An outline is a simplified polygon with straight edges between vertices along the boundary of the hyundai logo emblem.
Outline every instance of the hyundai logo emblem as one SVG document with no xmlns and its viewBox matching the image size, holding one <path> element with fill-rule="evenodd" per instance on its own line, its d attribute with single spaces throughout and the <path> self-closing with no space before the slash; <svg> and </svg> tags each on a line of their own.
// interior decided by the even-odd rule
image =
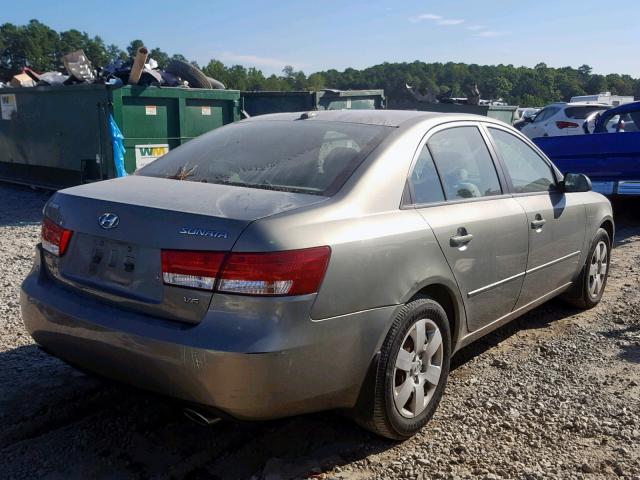
<svg viewBox="0 0 640 480">
<path fill-rule="evenodd" d="M 107 212 L 103 214 L 98 217 L 98 222 L 100 226 L 104 229 L 112 229 L 118 226 L 119 222 L 119 218 L 116 214 Z"/>
</svg>

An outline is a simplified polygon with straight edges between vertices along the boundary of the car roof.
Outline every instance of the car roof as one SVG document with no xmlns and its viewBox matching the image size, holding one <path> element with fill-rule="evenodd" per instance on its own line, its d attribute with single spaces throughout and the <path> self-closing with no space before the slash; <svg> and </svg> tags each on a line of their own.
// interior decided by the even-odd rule
<svg viewBox="0 0 640 480">
<path fill-rule="evenodd" d="M 413 124 L 419 121 L 426 120 L 434 120 L 440 118 L 450 120 L 456 119 L 465 120 L 487 120 L 487 117 L 477 115 L 450 113 L 431 112 L 403 110 L 330 110 L 326 111 L 297 112 L 269 114 L 255 117 L 250 117 L 242 122 L 269 121 L 294 121 L 301 120 L 303 115 L 307 114 L 308 118 L 304 121 L 323 121 L 364 124 L 397 127 L 409 123 Z"/>
</svg>

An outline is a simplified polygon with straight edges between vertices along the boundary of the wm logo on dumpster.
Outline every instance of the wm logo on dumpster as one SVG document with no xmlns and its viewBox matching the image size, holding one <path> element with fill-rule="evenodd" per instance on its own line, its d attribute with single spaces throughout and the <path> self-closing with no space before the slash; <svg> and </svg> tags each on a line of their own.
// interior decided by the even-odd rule
<svg viewBox="0 0 640 480">
<path fill-rule="evenodd" d="M 160 157 L 168 153 L 169 149 L 169 144 L 147 144 L 145 145 L 136 145 L 135 147 L 136 169 L 141 168 L 145 166 Z"/>
</svg>

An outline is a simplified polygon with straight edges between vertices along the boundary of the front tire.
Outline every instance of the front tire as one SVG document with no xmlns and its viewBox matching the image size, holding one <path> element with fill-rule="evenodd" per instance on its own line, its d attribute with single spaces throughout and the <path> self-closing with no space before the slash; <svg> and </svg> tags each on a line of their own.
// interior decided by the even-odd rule
<svg viewBox="0 0 640 480">
<path fill-rule="evenodd" d="M 430 299 L 418 299 L 404 306 L 396 317 L 381 349 L 375 382 L 373 415 L 367 422 L 361 422 L 364 427 L 381 436 L 395 440 L 404 440 L 412 436 L 426 425 L 435 412 L 445 388 L 449 372 L 451 344 L 449 323 L 444 309 L 436 302 Z"/>
<path fill-rule="evenodd" d="M 611 241 L 607 231 L 602 228 L 599 228 L 592 242 L 587 259 L 576 282 L 575 286 L 566 298 L 571 304 L 579 308 L 588 309 L 595 307 L 600 301 L 604 292 L 608 276 L 610 263 Z"/>
</svg>

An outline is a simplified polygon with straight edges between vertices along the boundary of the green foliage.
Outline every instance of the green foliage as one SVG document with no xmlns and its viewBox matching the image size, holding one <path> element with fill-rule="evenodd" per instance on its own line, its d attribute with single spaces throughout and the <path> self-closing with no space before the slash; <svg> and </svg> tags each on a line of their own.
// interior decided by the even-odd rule
<svg viewBox="0 0 640 480">
<path fill-rule="evenodd" d="M 144 43 L 141 39 L 137 39 L 132 41 L 126 49 L 129 57 L 134 58 L 140 48 L 144 47 Z"/>
<path fill-rule="evenodd" d="M 427 63 L 417 61 L 409 63 L 384 63 L 361 70 L 347 69 L 343 72 L 332 70 L 319 72 L 325 79 L 325 85 L 332 88 L 349 89 L 362 88 L 366 89 L 383 88 L 387 96 L 394 98 L 407 96 L 406 84 L 414 87 L 424 94 L 428 93 L 437 94 L 450 93 L 453 97 L 464 96 L 465 86 L 471 83 L 477 84 L 483 99 L 502 99 L 510 104 L 526 106 L 541 106 L 556 101 L 567 101 L 573 96 L 610 91 L 615 94 L 628 95 L 637 95 L 640 91 L 640 81 L 627 75 L 612 74 L 605 76 L 593 74 L 590 66 L 583 65 L 576 69 L 571 67 L 555 68 L 548 67 L 545 63 L 539 63 L 534 68 L 505 65 L 486 66 L 450 62 L 446 63 Z"/>
<path fill-rule="evenodd" d="M 610 91 L 614 94 L 640 96 L 640 80 L 627 75 L 612 74 L 606 75 L 593 74 L 591 66 L 552 68 L 541 62 L 532 68 L 501 64 L 492 66 L 458 63 L 427 63 L 419 61 L 398 63 L 384 63 L 360 70 L 348 68 L 342 72 L 332 69 L 307 76 L 290 65 L 284 66 L 281 75 L 265 76 L 261 70 L 237 65 L 227 66 L 213 58 L 202 69 L 205 74 L 223 82 L 228 88 L 244 90 L 316 90 L 324 88 L 351 89 L 384 89 L 387 97 L 400 98 L 409 96 L 407 85 L 415 88 L 423 94 L 464 96 L 469 85 L 477 84 L 483 99 L 502 99 L 511 104 L 525 106 L 541 106 L 554 101 L 569 100 L 571 96 Z M 117 45 L 105 45 L 102 39 L 74 29 L 62 32 L 57 32 L 36 20 L 31 20 L 27 25 L 18 26 L 8 23 L 0 25 L 0 80 L 5 81 L 26 65 L 40 72 L 62 69 L 62 55 L 82 48 L 95 67 L 103 66 L 115 59 L 129 60 L 145 42 L 139 39 L 133 40 L 123 52 Z M 150 52 L 150 57 L 156 60 L 162 69 L 172 59 L 190 61 L 178 52 L 172 55 L 154 47 Z"/>
</svg>

